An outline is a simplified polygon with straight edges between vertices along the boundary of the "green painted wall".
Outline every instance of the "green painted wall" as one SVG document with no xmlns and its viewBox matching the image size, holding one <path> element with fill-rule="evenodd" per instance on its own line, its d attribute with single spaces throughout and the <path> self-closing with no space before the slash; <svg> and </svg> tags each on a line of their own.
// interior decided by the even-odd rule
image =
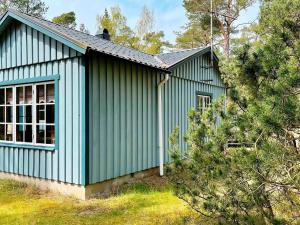
<svg viewBox="0 0 300 225">
<path fill-rule="evenodd" d="M 49 151 L 42 149 L 2 146 L 0 148 L 0 171 L 17 174 L 65 182 L 70 183 L 81 184 L 82 171 L 81 160 L 81 138 L 83 134 L 81 127 L 81 95 L 82 85 L 81 81 L 82 73 L 82 58 L 81 54 L 57 41 L 26 25 L 15 21 L 6 28 L 0 35 L 0 82 L 19 81 L 30 78 L 38 78 L 48 76 L 59 75 L 60 79 L 58 82 L 59 94 L 57 107 L 59 107 L 59 133 L 58 137 L 59 141 L 57 150 Z"/>
<path fill-rule="evenodd" d="M 157 111 L 157 85 L 164 76 L 154 69 L 111 57 L 104 56 L 99 54 L 93 54 L 89 60 L 89 165 L 89 182 L 94 183 L 158 166 L 159 161 Z M 187 148 L 181 137 L 187 127 L 187 111 L 195 106 L 196 91 L 201 91 L 213 93 L 213 99 L 217 98 L 225 93 L 224 85 L 215 69 L 210 67 L 208 57 L 199 56 L 174 68 L 170 81 L 163 87 L 163 97 L 165 149 L 168 150 L 168 138 L 173 129 L 178 125 L 181 130 L 180 142 L 183 150 Z M 203 83 L 204 80 L 212 79 L 211 84 Z M 164 159 L 169 160 L 167 150 Z"/>
<path fill-rule="evenodd" d="M 158 161 L 157 142 L 157 123 L 156 119 L 157 105 L 157 100 L 156 85 L 159 79 L 159 75 L 155 70 L 114 58 L 95 54 L 90 58 L 89 69 L 89 106 L 90 110 L 89 117 L 89 177 L 90 183 L 98 182 L 156 166 Z"/>
<path fill-rule="evenodd" d="M 59 145 L 57 151 L 48 151 L 41 149 L 1 146 L 0 151 L 0 171 L 78 184 L 83 184 L 84 174 L 87 175 L 89 183 L 94 183 L 158 166 L 159 161 L 157 107 L 157 84 L 165 77 L 158 70 L 123 60 L 93 52 L 87 56 L 88 85 L 84 88 L 84 60 L 81 54 L 57 41 L 19 22 L 13 22 L 0 36 L 0 82 L 14 81 L 45 76 L 60 75 L 59 86 Z M 163 110 L 165 161 L 169 161 L 168 148 L 168 139 L 175 126 L 180 126 L 180 143 L 183 151 L 187 150 L 186 145 L 183 141 L 183 135 L 187 127 L 187 112 L 195 106 L 196 91 L 200 91 L 212 93 L 214 100 L 225 93 L 224 85 L 216 69 L 209 67 L 209 56 L 199 56 L 180 64 L 173 68 L 169 82 L 163 88 Z M 87 135 L 88 157 L 85 161 L 82 148 L 84 135 Z M 88 112 L 88 132 L 84 132 L 81 115 Z M 87 100 L 88 110 L 83 107 L 83 88 L 87 90 Z M 89 166 L 85 174 L 85 162 Z M 208 83 L 202 80 L 213 80 Z"/>
<path fill-rule="evenodd" d="M 196 92 L 202 92 L 211 93 L 214 101 L 226 93 L 226 89 L 217 69 L 216 63 L 214 69 L 210 64 L 209 55 L 202 55 L 204 56 L 199 56 L 178 65 L 172 69 L 172 75 L 169 82 L 164 86 L 163 93 L 163 110 L 164 132 L 164 146 L 166 150 L 169 149 L 169 137 L 172 132 L 178 125 L 179 129 L 179 143 L 182 151 L 186 151 L 187 147 L 183 137 L 188 127 L 188 121 L 187 116 L 190 109 L 195 108 L 196 104 Z M 169 162 L 170 157 L 167 151 L 165 151 L 165 160 Z M 211 80 L 208 83 L 207 80 Z"/>
</svg>

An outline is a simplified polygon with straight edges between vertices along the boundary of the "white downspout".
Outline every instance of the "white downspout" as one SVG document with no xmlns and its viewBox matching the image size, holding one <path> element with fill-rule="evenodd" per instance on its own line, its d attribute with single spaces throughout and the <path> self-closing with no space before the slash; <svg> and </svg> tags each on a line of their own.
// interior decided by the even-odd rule
<svg viewBox="0 0 300 225">
<path fill-rule="evenodd" d="M 161 89 L 164 84 L 169 80 L 169 74 L 166 74 L 165 78 L 158 84 L 158 119 L 159 137 L 159 162 L 160 176 L 163 176 L 164 174 L 164 155 L 163 138 L 163 128 L 162 109 L 162 98 L 161 93 L 162 93 Z"/>
</svg>

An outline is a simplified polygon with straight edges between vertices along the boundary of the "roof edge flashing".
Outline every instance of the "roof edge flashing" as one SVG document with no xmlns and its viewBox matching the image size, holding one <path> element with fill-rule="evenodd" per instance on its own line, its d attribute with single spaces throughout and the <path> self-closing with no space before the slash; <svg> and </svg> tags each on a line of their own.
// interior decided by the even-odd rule
<svg viewBox="0 0 300 225">
<path fill-rule="evenodd" d="M 210 52 L 211 48 L 211 46 L 207 46 L 209 47 L 206 47 L 192 54 L 177 61 L 169 65 L 168 69 L 172 69 L 178 65 L 194 57 L 203 55 L 209 52 Z M 214 54 L 214 59 L 218 62 L 219 60 L 215 53 Z"/>
<path fill-rule="evenodd" d="M 9 9 L 4 14 L 0 19 L 0 30 L 4 23 L 9 19 L 13 19 L 25 24 L 54 39 L 83 54 L 85 54 L 88 47 L 88 46 L 78 42 L 78 41 L 66 36 L 63 34 L 57 31 L 43 25 L 30 20 L 23 15 L 15 10 Z"/>
</svg>

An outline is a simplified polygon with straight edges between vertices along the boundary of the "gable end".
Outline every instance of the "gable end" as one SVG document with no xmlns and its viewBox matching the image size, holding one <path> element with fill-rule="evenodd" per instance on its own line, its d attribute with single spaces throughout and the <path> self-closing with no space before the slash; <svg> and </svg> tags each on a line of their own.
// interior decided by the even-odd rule
<svg viewBox="0 0 300 225">
<path fill-rule="evenodd" d="M 25 24 L 30 27 L 52 38 L 81 53 L 84 54 L 86 53 L 87 46 L 86 46 L 81 43 L 79 43 L 75 40 L 70 41 L 70 38 L 67 38 L 62 34 L 49 28 L 47 28 L 31 21 L 24 16 L 19 13 L 12 11 L 7 11 L 7 12 L 0 20 L 0 33 L 14 20 L 20 21 L 20 22 Z"/>
</svg>

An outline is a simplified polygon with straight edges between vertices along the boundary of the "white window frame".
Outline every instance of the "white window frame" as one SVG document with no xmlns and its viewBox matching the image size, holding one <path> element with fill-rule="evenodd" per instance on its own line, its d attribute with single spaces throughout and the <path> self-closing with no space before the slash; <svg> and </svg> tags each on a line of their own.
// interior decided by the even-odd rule
<svg viewBox="0 0 300 225">
<path fill-rule="evenodd" d="M 13 108 L 13 123 L 12 121 L 13 127 L 13 141 L 1 140 L 0 139 L 0 143 L 9 144 L 24 145 L 28 145 L 46 147 L 55 147 L 57 139 L 55 119 L 55 111 L 58 103 L 55 100 L 55 88 L 57 88 L 54 81 L 48 81 L 44 82 L 26 84 L 8 85 L 9 86 L 0 87 L 0 89 L 5 89 L 12 88 L 13 96 L 13 104 L 11 105 Z M 36 113 L 37 105 L 42 105 L 36 102 L 37 86 L 43 85 L 47 88 L 47 84 L 53 84 L 54 88 L 54 103 L 47 103 L 47 94 L 46 89 L 44 90 L 45 94 L 45 103 L 43 104 L 45 107 L 45 123 L 43 124 L 45 127 L 45 143 L 46 141 L 46 130 L 47 126 L 54 126 L 54 144 L 38 143 L 37 144 L 37 140 L 36 127 L 41 123 L 37 123 L 37 115 Z M 32 125 L 32 142 L 24 142 L 26 141 L 21 142 L 17 141 L 17 126 L 21 123 L 17 123 L 17 115 L 16 111 L 18 106 L 22 105 L 24 106 L 31 105 L 32 107 L 32 123 L 25 123 L 25 121 L 21 124 L 25 125 Z M 54 121 L 53 123 L 47 123 L 46 116 L 46 105 L 54 105 L 54 109 L 53 113 Z M 32 86 L 32 104 L 25 104 L 25 86 Z M 24 87 L 23 92 L 24 104 L 16 104 L 17 98 L 16 94 L 17 87 Z M 7 125 L 6 118 L 6 107 L 5 108 L 5 122 L 0 124 Z M 6 106 L 6 91 L 5 92 L 4 101 L 4 106 Z M 6 127 L 5 129 L 5 138 L 6 136 Z"/>
<path fill-rule="evenodd" d="M 197 92 L 196 97 L 196 106 L 197 110 L 198 110 L 202 113 L 208 108 L 211 106 L 212 100 L 212 96 L 208 94 L 201 94 L 203 93 L 199 94 Z M 203 99 L 202 100 L 201 107 L 199 104 L 199 98 Z M 208 101 L 208 104 L 205 103 L 207 103 Z M 207 99 L 207 102 L 206 101 Z"/>
<path fill-rule="evenodd" d="M 12 88 L 12 96 L 13 94 L 12 99 L 12 100 L 14 104 L 14 95 L 13 91 L 14 91 L 12 87 L 11 86 L 7 86 L 5 87 L 1 88 L 5 90 L 4 99 L 4 104 L 0 104 L 0 107 L 4 107 L 4 121 L 6 122 L 0 122 L 3 126 L 4 124 L 4 136 L 5 140 L 0 140 L 1 142 L 6 143 L 14 143 L 14 140 L 10 141 L 7 141 L 6 138 L 6 127 L 8 124 L 12 124 L 13 126 L 12 140 L 14 137 L 14 112 L 13 115 L 13 121 L 9 123 L 8 123 L 6 119 L 7 115 L 7 110 L 6 110 L 8 106 L 13 108 L 12 109 L 14 110 L 14 107 L 12 103 L 11 105 L 7 105 L 6 100 L 6 89 L 8 89 Z"/>
</svg>

